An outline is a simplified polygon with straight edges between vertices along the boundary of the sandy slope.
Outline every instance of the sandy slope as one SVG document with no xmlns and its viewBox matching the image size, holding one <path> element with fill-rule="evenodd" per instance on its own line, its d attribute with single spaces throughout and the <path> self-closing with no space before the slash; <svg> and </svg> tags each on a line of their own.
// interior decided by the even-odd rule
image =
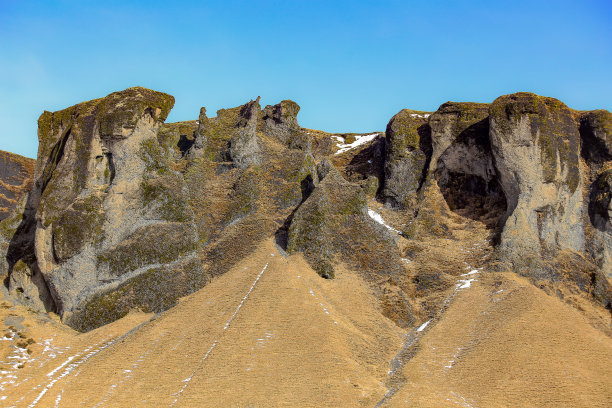
<svg viewBox="0 0 612 408">
<path fill-rule="evenodd" d="M 488 274 L 482 273 L 470 288 L 457 296 L 440 321 L 426 329 L 415 357 L 404 366 L 403 372 L 407 382 L 387 406 L 406 406 L 406 400 L 413 406 L 433 407 L 450 406 L 481 407 L 545 407 L 612 407 L 612 339 L 592 326 L 582 314 L 553 297 L 549 296 L 514 274 Z"/>
<path fill-rule="evenodd" d="M 254 254 L 198 292 L 182 300 L 178 306 L 149 321 L 150 315 L 134 313 L 119 321 L 86 334 L 77 334 L 53 322 L 7 306 L 2 311 L 6 324 L 25 314 L 18 333 L 35 341 L 22 369 L 3 364 L 0 406 L 31 407 L 130 407 L 153 406 L 202 407 L 266 407 L 483 406 L 612 406 L 612 339 L 589 324 L 582 314 L 512 274 L 498 275 L 482 272 L 460 277 L 444 312 L 420 331 L 404 332 L 383 316 L 370 289 L 356 274 L 340 268 L 337 280 L 323 280 L 298 256 L 283 258 L 271 242 L 265 242 Z M 14 339 L 0 342 L 3 360 L 19 353 Z M 42 339 L 49 339 L 54 349 L 43 348 Z"/>
<path fill-rule="evenodd" d="M 374 299 L 363 282 L 348 272 L 335 281 L 322 280 L 299 256 L 287 259 L 280 256 L 271 242 L 267 242 L 257 253 L 197 293 L 185 299 L 176 307 L 146 324 L 124 339 L 107 348 L 55 383 L 33 406 L 53 406 L 59 399 L 59 406 L 185 406 L 372 406 L 386 390 L 383 383 L 387 364 L 402 341 L 402 332 L 391 322 L 380 316 Z M 36 374 L 27 386 L 8 389 L 9 402 L 26 393 L 21 407 L 35 401 L 42 388 L 32 389 L 33 384 L 49 384 L 61 375 L 61 368 L 51 376 Z M 65 360 L 64 356 L 46 364 L 40 372 L 48 373 Z"/>
</svg>

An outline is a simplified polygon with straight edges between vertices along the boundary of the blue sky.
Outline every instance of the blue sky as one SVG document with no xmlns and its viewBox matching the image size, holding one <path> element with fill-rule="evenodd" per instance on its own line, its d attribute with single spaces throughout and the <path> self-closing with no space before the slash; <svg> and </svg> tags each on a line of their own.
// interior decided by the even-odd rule
<svg viewBox="0 0 612 408">
<path fill-rule="evenodd" d="M 0 149 L 36 158 L 37 145 L 36 120 L 44 110 L 57 110 L 125 88 L 138 85 L 170 93 L 177 99 L 168 121 L 195 119 L 202 105 L 212 116 L 218 108 L 238 106 L 260 95 L 264 105 L 291 98 L 301 105 L 300 125 L 329 131 L 360 132 L 384 129 L 390 117 L 403 108 L 434 110 L 447 100 L 490 102 L 500 95 L 524 90 L 558 98 L 575 109 L 612 108 L 612 1 L 552 1 L 431 1 L 192 1 L 42 1 L 0 0 Z"/>
</svg>

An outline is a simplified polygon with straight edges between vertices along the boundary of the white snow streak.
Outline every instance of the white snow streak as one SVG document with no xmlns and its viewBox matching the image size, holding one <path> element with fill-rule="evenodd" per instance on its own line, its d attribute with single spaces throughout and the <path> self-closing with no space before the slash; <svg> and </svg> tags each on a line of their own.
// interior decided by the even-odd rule
<svg viewBox="0 0 612 408">
<path fill-rule="evenodd" d="M 368 209 L 368 214 L 373 220 L 382 225 L 388 229 L 398 234 L 402 233 L 398 230 L 388 225 L 384 220 L 380 214 L 371 209 Z"/>
<path fill-rule="evenodd" d="M 123 337 L 119 337 L 105 343 L 98 348 L 90 352 L 74 363 L 70 363 L 71 361 L 94 348 L 96 345 L 90 347 L 75 355 L 70 357 L 63 363 L 55 369 L 46 375 L 52 378 L 51 381 L 47 384 L 32 403 L 27 408 L 31 408 L 35 407 L 45 394 L 61 379 L 65 377 L 92 357 L 114 344 Z M 63 370 L 59 376 L 52 379 L 54 374 L 66 366 L 68 363 L 68 366 Z"/>
<path fill-rule="evenodd" d="M 174 394 L 176 397 L 174 401 L 170 405 L 171 407 L 175 405 L 182 395 L 182 394 L 196 373 L 201 367 L 204 362 L 212 352 L 220 340 L 220 336 L 213 343 L 204 356 L 200 360 L 196 367 L 189 376 L 182 382 L 184 383 L 182 387 L 178 392 Z M 267 268 L 269 263 L 266 264 L 258 275 L 250 288 L 230 318 L 225 325 L 221 334 L 222 335 L 225 330 L 227 330 L 247 299 L 257 283 Z"/>
<path fill-rule="evenodd" d="M 428 320 L 428 321 L 424 323 L 415 331 L 420 332 L 421 332 L 427 327 L 431 320 Z"/>
<path fill-rule="evenodd" d="M 321 302 L 319 302 L 319 304 L 321 307 L 324 313 L 331 317 L 330 313 L 326 306 Z M 309 288 L 309 293 L 313 296 L 315 300 L 319 301 L 319 299 L 315 294 L 311 288 Z M 332 320 L 334 324 L 338 324 L 339 323 L 332 318 Z"/>
</svg>

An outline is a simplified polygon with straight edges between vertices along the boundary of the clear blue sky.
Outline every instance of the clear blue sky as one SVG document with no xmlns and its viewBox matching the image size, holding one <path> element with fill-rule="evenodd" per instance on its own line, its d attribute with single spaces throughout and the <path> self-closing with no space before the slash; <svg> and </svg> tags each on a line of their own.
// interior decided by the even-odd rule
<svg viewBox="0 0 612 408">
<path fill-rule="evenodd" d="M 303 107 L 298 118 L 302 126 L 330 131 L 360 131 L 383 130 L 390 117 L 402 108 L 434 110 L 447 100 L 490 102 L 499 95 L 520 91 L 530 91 L 558 98 L 575 109 L 612 108 L 612 0 L 500 1 L 406 1 L 184 1 L 40 1 L 0 0 L 0 148 L 34 158 L 37 150 L 36 121 L 43 110 L 57 110 L 125 88 L 138 85 L 174 94 L 177 101 L 168 121 L 195 119 L 202 105 L 212 114 L 219 108 L 238 106 L 261 94 L 263 105 L 291 98 Z"/>
</svg>

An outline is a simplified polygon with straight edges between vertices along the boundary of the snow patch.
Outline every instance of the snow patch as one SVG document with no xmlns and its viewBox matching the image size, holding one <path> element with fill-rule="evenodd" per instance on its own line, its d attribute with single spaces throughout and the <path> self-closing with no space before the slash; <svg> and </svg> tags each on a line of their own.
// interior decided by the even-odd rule
<svg viewBox="0 0 612 408">
<path fill-rule="evenodd" d="M 431 321 L 432 320 L 428 320 L 428 321 L 424 323 L 420 326 L 419 327 L 417 330 L 417 332 L 422 332 L 428 325 Z"/>
<path fill-rule="evenodd" d="M 371 209 L 368 209 L 368 214 L 373 220 L 382 225 L 391 231 L 392 231 L 398 234 L 402 233 L 398 230 L 388 225 L 384 220 L 380 214 Z"/>
<path fill-rule="evenodd" d="M 359 135 L 355 136 L 355 142 L 349 144 L 345 144 L 345 139 L 341 137 L 337 136 L 332 136 L 337 142 L 337 147 L 340 149 L 334 155 L 338 155 L 355 148 L 359 146 L 369 142 L 376 138 L 380 134 L 378 133 L 367 135 Z"/>
<path fill-rule="evenodd" d="M 458 284 L 458 289 L 462 289 L 469 288 L 471 285 L 471 283 L 477 281 L 477 279 L 473 278 L 472 279 L 460 280 Z"/>
</svg>

